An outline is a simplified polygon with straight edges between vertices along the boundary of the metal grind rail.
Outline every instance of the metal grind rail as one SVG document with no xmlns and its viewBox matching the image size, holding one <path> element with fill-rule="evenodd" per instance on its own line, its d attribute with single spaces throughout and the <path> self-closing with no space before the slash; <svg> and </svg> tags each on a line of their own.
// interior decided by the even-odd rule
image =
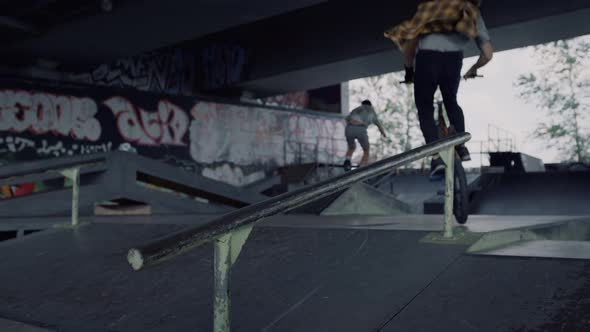
<svg viewBox="0 0 590 332">
<path fill-rule="evenodd" d="M 230 331 L 230 295 L 229 282 L 231 267 L 235 262 L 255 223 L 259 222 L 263 219 L 301 206 L 349 187 L 355 183 L 389 172 L 396 168 L 423 158 L 439 153 L 447 165 L 445 176 L 444 237 L 449 238 L 453 236 L 453 199 L 455 146 L 467 142 L 472 136 L 468 133 L 461 133 L 382 160 L 346 173 L 245 207 L 227 214 L 205 225 L 188 228 L 139 247 L 130 249 L 127 258 L 132 268 L 137 271 L 183 254 L 207 242 L 214 241 L 214 331 Z"/>
<path fill-rule="evenodd" d="M 55 178 L 55 173 L 59 174 L 72 182 L 71 226 L 75 227 L 79 225 L 79 210 L 80 180 L 81 170 L 91 170 L 104 171 L 104 167 L 106 160 L 104 156 L 85 156 L 72 160 L 42 160 L 22 165 L 9 165 L 0 171 L 0 185 L 9 185 Z"/>
</svg>

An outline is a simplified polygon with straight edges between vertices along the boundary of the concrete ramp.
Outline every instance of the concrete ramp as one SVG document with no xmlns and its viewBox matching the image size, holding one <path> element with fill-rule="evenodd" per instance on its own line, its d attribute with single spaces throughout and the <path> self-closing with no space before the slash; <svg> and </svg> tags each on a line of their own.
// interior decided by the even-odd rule
<svg viewBox="0 0 590 332">
<path fill-rule="evenodd" d="M 462 332 L 483 331 L 587 331 L 588 323 L 581 329 L 568 328 L 572 322 L 590 322 L 585 300 L 590 293 L 590 267 L 585 261 L 523 258 L 502 259 L 492 256 L 462 255 L 467 247 L 461 244 L 445 245 L 419 242 L 429 231 L 417 231 L 406 229 L 344 228 L 323 229 L 303 227 L 255 227 L 232 271 L 231 289 L 232 331 L 279 331 L 284 332 L 317 331 L 357 332 L 362 331 Z M 207 245 L 160 266 L 140 272 L 133 272 L 125 262 L 126 251 L 131 247 L 183 229 L 189 223 L 198 222 L 198 216 L 161 217 L 145 225 L 133 218 L 133 223 L 116 222 L 88 224 L 75 230 L 59 229 L 40 232 L 22 239 L 0 243 L 0 259 L 4 264 L 0 276 L 0 314 L 20 321 L 37 322 L 61 332 L 112 331 L 138 332 L 175 331 L 212 331 L 213 277 L 211 266 L 213 247 Z M 372 224 L 406 217 L 341 217 L 299 216 L 301 222 L 321 225 L 324 218 L 341 220 L 354 219 Z M 556 322 L 557 328 L 540 328 L 542 324 Z M 281 221 L 285 216 L 278 215 L 272 218 Z M 481 220 L 486 227 L 494 222 Z M 437 216 L 418 216 L 434 220 Z M 441 226 L 440 217 L 435 224 Z"/>
<path fill-rule="evenodd" d="M 483 235 L 480 240 L 471 246 L 468 250 L 469 253 L 482 255 L 503 256 L 534 257 L 579 259 L 590 259 L 590 219 L 586 217 L 548 224 L 531 226 L 492 232 Z"/>
<path fill-rule="evenodd" d="M 138 211 L 147 211 L 152 214 L 205 213 L 222 213 L 263 200 L 267 197 L 255 191 L 240 188 L 207 178 L 195 173 L 135 154 L 117 151 L 102 154 L 68 157 L 14 164 L 5 166 L 0 171 L 0 185 L 15 185 L 28 182 L 44 183 L 46 188 L 39 192 L 24 196 L 4 200 L 0 200 L 0 217 L 47 216 L 66 216 L 70 214 L 72 191 L 59 170 L 80 166 L 80 215 L 91 215 L 95 213 L 95 205 L 102 201 L 127 202 L 134 202 L 140 205 L 149 205 L 149 209 L 134 209 L 134 214 Z"/>
<path fill-rule="evenodd" d="M 566 215 L 577 216 L 590 214 L 590 204 L 588 204 L 588 198 L 590 194 L 590 172 L 546 172 L 544 173 L 504 174 L 484 174 L 485 177 L 494 177 L 491 186 L 482 192 L 480 200 L 475 209 L 474 214 L 497 215 Z"/>
<path fill-rule="evenodd" d="M 511 245 L 486 252 L 481 254 L 497 256 L 528 257 L 549 258 L 590 260 L 590 242 L 586 241 L 566 241 L 544 240 L 536 240 L 534 241 L 519 242 Z"/>
<path fill-rule="evenodd" d="M 331 203 L 330 205 L 321 212 L 321 215 L 401 215 L 411 213 L 411 206 L 400 201 L 395 197 L 366 184 L 362 183 L 357 183 L 348 189 Z"/>
</svg>

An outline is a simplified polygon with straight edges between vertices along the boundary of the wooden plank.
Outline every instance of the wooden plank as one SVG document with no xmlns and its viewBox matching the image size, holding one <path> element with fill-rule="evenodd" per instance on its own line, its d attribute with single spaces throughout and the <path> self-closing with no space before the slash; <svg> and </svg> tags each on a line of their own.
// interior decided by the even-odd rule
<svg viewBox="0 0 590 332">
<path fill-rule="evenodd" d="M 119 203 L 115 202 L 114 204 L 101 204 L 95 205 L 94 214 L 97 216 L 110 216 L 133 215 L 152 215 L 151 205 L 140 202 L 125 201 Z"/>
</svg>

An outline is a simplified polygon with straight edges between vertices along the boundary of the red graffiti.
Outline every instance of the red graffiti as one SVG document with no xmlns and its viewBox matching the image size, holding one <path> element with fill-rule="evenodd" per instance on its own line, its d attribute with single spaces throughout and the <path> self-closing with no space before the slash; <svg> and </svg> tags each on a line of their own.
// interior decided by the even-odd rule
<svg viewBox="0 0 590 332">
<path fill-rule="evenodd" d="M 132 102 L 120 96 L 108 98 L 104 103 L 115 115 L 119 132 L 123 138 L 130 142 L 135 142 L 141 145 L 177 145 L 184 146 L 183 138 L 187 131 L 189 126 L 189 118 L 186 112 L 178 106 L 167 100 L 162 100 L 158 102 L 158 110 L 150 112 L 134 106 Z"/>
<path fill-rule="evenodd" d="M 13 191 L 14 196 L 18 197 L 19 196 L 24 196 L 33 193 L 34 189 L 34 183 L 30 182 L 29 183 L 25 183 L 18 185 L 14 186 L 12 191 Z"/>
</svg>

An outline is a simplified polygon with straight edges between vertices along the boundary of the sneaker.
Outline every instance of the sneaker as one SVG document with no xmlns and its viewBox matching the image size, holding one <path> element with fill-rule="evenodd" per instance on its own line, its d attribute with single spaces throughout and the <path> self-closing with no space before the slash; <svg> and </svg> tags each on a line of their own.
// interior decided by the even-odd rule
<svg viewBox="0 0 590 332">
<path fill-rule="evenodd" d="M 347 159 L 347 160 L 344 161 L 343 167 L 345 171 L 350 171 L 352 168 L 351 161 Z"/>
<path fill-rule="evenodd" d="M 445 165 L 443 160 L 439 157 L 433 157 L 431 161 L 431 169 L 430 176 L 431 178 L 444 176 Z"/>
<path fill-rule="evenodd" d="M 464 145 L 460 145 L 456 147 L 456 150 L 459 155 L 460 159 L 463 161 L 470 161 L 471 159 L 469 151 Z"/>
</svg>

